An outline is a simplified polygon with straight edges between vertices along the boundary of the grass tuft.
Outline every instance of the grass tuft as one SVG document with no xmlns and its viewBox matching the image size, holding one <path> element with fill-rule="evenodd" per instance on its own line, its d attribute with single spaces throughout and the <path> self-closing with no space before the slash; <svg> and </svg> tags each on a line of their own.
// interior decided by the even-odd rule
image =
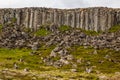
<svg viewBox="0 0 120 80">
<path fill-rule="evenodd" d="M 59 27 L 59 29 L 62 33 L 63 32 L 67 31 L 71 29 L 70 26 L 64 25 L 63 25 Z"/>
<path fill-rule="evenodd" d="M 116 25 L 116 26 L 111 27 L 109 30 L 110 33 L 116 32 L 120 31 L 120 25 Z"/>
<path fill-rule="evenodd" d="M 36 36 L 46 36 L 52 32 L 49 31 L 44 28 L 41 28 L 34 33 Z"/>
</svg>

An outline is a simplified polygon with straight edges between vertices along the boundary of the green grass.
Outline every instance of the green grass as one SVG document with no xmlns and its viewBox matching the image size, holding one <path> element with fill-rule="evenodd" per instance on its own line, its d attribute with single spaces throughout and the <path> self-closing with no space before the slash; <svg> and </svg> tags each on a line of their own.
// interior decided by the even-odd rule
<svg viewBox="0 0 120 80">
<path fill-rule="evenodd" d="M 33 33 L 37 36 L 45 36 L 50 34 L 51 32 L 45 29 L 45 28 L 41 28 L 35 32 Z"/>
<path fill-rule="evenodd" d="M 0 24 L 0 34 L 2 30 L 3 25 L 2 27 L 2 24 Z"/>
<path fill-rule="evenodd" d="M 118 61 L 120 61 L 119 56 L 120 58 L 120 52 L 108 49 L 97 50 L 98 54 L 92 54 L 94 50 L 92 47 L 88 46 L 88 48 L 84 48 L 83 46 L 73 46 L 73 47 L 68 49 L 70 52 L 75 58 L 76 59 L 71 62 L 75 64 L 77 59 L 82 59 L 82 63 L 77 63 L 78 67 L 77 68 L 78 72 L 71 74 L 70 70 L 72 67 L 70 63 L 70 65 L 66 65 L 61 68 L 56 68 L 52 66 L 47 66 L 42 62 L 41 57 L 47 57 L 55 47 L 55 45 L 52 46 L 48 47 L 43 46 L 37 51 L 38 55 L 30 55 L 30 52 L 33 50 L 27 49 L 14 49 L 0 48 L 0 69 L 5 68 L 13 69 L 13 63 L 15 62 L 19 65 L 19 69 L 17 70 L 23 71 L 24 68 L 28 68 L 33 71 L 32 72 L 32 73 L 41 74 L 45 74 L 55 76 L 59 76 L 64 79 L 68 79 L 72 78 L 76 79 L 80 78 L 81 80 L 82 78 L 88 80 L 95 80 L 99 79 L 97 77 L 96 70 L 103 73 L 107 74 L 111 74 L 116 72 L 120 72 L 120 65 L 119 63 L 115 63 L 111 62 L 104 58 L 107 54 L 110 55 L 111 59 Z M 88 74 L 84 73 L 85 69 L 86 66 L 95 66 L 97 67 L 93 69 L 93 73 Z M 102 64 L 97 61 L 101 60 L 105 61 Z M 24 61 L 25 62 L 20 62 L 19 60 L 21 57 Z M 88 61 L 92 63 L 90 65 L 86 65 L 87 62 Z M 20 77 L 19 78 L 21 79 L 22 78 L 21 76 L 17 75 L 16 78 Z M 31 77 L 26 75 L 26 76 L 27 77 L 23 76 L 25 78 L 31 78 Z M 58 57 L 53 60 L 55 60 L 60 58 Z M 47 78 L 48 77 L 44 77 L 42 78 Z M 1 75 L 3 75 L 4 74 L 0 74 Z M 40 77 L 41 80 L 42 77 Z M 20 74 L 19 71 L 18 73 Z M 22 75 L 22 72 L 21 73 Z M 70 75 L 72 76 L 69 76 Z"/>
<path fill-rule="evenodd" d="M 103 31 L 98 31 L 98 32 L 90 30 L 87 30 L 79 29 L 87 35 L 96 36 L 101 34 L 102 32 Z"/>
<path fill-rule="evenodd" d="M 15 23 L 17 20 L 17 18 L 13 18 L 11 19 L 12 23 Z"/>
<path fill-rule="evenodd" d="M 71 29 L 71 27 L 66 25 L 63 25 L 59 27 L 59 29 L 62 33 L 63 32 L 67 31 Z"/>
<path fill-rule="evenodd" d="M 44 47 L 46 48 L 42 47 L 41 47 L 37 53 L 40 55 L 32 55 L 34 56 L 30 55 L 30 52 L 33 50 L 27 49 L 12 49 L 0 48 L 0 63 L 1 67 L 6 68 L 13 68 L 13 63 L 15 62 L 20 66 L 19 69 L 23 69 L 26 68 L 26 67 L 31 69 L 32 70 L 42 70 L 46 71 L 47 70 L 51 70 L 48 68 L 49 69 L 44 69 L 40 66 L 45 66 L 42 61 L 41 58 L 41 57 L 45 57 L 50 54 L 51 50 L 55 47 L 53 46 L 49 47 Z M 25 61 L 23 63 L 19 61 L 19 59 L 23 59 Z"/>
<path fill-rule="evenodd" d="M 112 73 L 120 71 L 120 66 L 119 68 L 120 64 L 119 63 L 115 63 L 110 61 L 109 60 L 104 58 L 106 55 L 110 55 L 110 58 L 115 61 L 120 61 L 119 56 L 120 58 L 120 52 L 115 51 L 113 50 L 107 49 L 97 50 L 97 53 L 99 54 L 91 54 L 95 51 L 94 50 L 92 47 L 88 47 L 86 50 L 83 46 L 75 46 L 69 51 L 71 51 L 71 55 L 72 53 L 77 59 L 81 59 L 84 60 L 84 63 L 82 63 L 78 65 L 80 70 L 81 71 L 85 69 L 83 68 L 82 70 L 82 67 L 85 67 L 86 66 L 86 62 L 88 61 L 92 63 L 89 65 L 88 66 L 96 66 L 95 70 L 97 70 L 103 73 Z M 98 62 L 100 61 L 104 61 L 102 64 Z"/>
<path fill-rule="evenodd" d="M 46 69 L 44 66 L 46 65 L 42 62 L 41 57 L 43 57 L 43 58 L 48 56 L 55 47 L 56 46 L 51 46 L 49 47 L 42 47 L 36 52 L 40 55 L 35 55 L 31 56 L 29 53 L 32 51 L 28 49 L 10 49 L 0 48 L 0 63 L 1 67 L 9 68 L 13 68 L 13 63 L 16 62 L 18 63 L 20 67 L 19 69 L 23 69 L 27 67 L 31 69 L 32 70 L 40 70 L 49 71 L 51 69 L 55 70 L 54 69 L 56 68 L 50 67 Z M 117 61 L 119 61 L 120 59 L 119 60 L 120 54 L 120 52 L 115 51 L 113 50 L 107 49 L 97 50 L 97 53 L 99 54 L 92 54 L 94 51 L 95 50 L 91 47 L 86 48 L 86 49 L 82 46 L 74 46 L 70 49 L 69 49 L 71 54 L 77 59 L 82 59 L 84 62 L 80 64 L 78 64 L 78 69 L 80 72 L 84 72 L 86 65 L 87 67 L 86 63 L 87 61 L 91 62 L 91 64 L 87 66 L 96 66 L 95 70 L 93 71 L 97 70 L 103 73 L 111 73 L 118 72 L 120 69 L 120 64 L 118 63 L 114 63 L 110 61 L 109 60 L 104 58 L 106 55 L 110 55 L 111 59 Z M 70 65 L 66 65 L 61 68 L 61 70 L 68 70 L 73 67 Z M 22 63 L 18 61 L 20 58 L 24 59 L 25 63 Z M 98 62 L 101 61 L 99 60 L 104 61 L 102 64 Z M 52 60 L 56 60 L 60 58 L 58 57 L 54 59 Z M 72 61 L 75 63 L 77 62 Z M 112 67 L 109 67 L 110 66 Z"/>
<path fill-rule="evenodd" d="M 111 27 L 108 32 L 110 32 L 111 33 L 120 31 L 120 25 L 116 25 L 116 26 Z"/>
</svg>

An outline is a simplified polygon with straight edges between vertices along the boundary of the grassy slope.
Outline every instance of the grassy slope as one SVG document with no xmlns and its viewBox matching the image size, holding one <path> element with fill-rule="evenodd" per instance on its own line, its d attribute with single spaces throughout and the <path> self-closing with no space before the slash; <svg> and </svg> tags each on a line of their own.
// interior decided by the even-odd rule
<svg viewBox="0 0 120 80">
<path fill-rule="evenodd" d="M 119 71 L 120 71 L 120 63 L 115 63 L 111 61 L 108 60 L 110 59 L 106 59 L 105 56 L 108 55 L 111 57 L 109 58 L 115 61 L 120 61 L 119 56 L 120 58 L 120 52 L 119 51 L 115 51 L 108 49 L 97 50 L 97 54 L 92 54 L 94 53 L 94 49 L 90 47 L 86 48 L 88 49 L 83 49 L 85 48 L 81 46 L 79 47 L 75 47 L 77 46 L 73 47 L 72 53 L 75 57 L 79 59 L 83 59 L 85 61 L 83 64 L 80 64 L 79 67 L 82 67 L 86 65 L 85 62 L 86 62 L 88 61 L 92 63 L 88 66 L 96 66 L 95 70 L 97 70 L 103 73 L 113 73 Z M 104 61 L 102 64 L 98 62 L 100 61 Z"/>
<path fill-rule="evenodd" d="M 96 71 L 103 73 L 107 75 L 114 74 L 116 72 L 120 72 L 120 63 L 114 63 L 110 61 L 109 60 L 104 58 L 107 54 L 111 56 L 110 57 L 111 59 L 116 61 L 120 61 L 119 56 L 120 58 L 120 52 L 115 51 L 107 49 L 99 50 L 97 50 L 98 54 L 92 54 L 94 50 L 93 48 L 89 47 L 86 49 L 82 46 L 75 46 L 70 49 L 69 49 L 71 54 L 73 54 L 75 58 L 84 60 L 83 61 L 83 63 L 79 64 L 78 65 L 78 69 L 77 67 L 78 72 L 76 72 L 73 74 L 71 74 L 70 70 L 71 66 L 67 65 L 68 66 L 63 67 L 60 69 L 56 69 L 55 67 L 49 66 L 44 66 L 46 65 L 42 63 L 41 57 L 46 57 L 51 51 L 55 46 L 52 46 L 48 47 L 41 47 L 38 52 L 39 52 L 40 55 L 30 55 L 31 50 L 27 49 L 10 49 L 0 48 L 0 70 L 7 68 L 16 72 L 17 74 L 18 72 L 22 74 L 24 73 L 23 69 L 26 68 L 28 68 L 32 71 L 28 74 L 38 74 L 45 75 L 42 77 L 38 77 L 44 80 L 46 77 L 47 79 L 46 74 L 51 76 L 56 77 L 67 79 L 74 78 L 82 78 L 90 80 L 97 80 L 98 73 L 97 75 Z M 87 66 L 96 66 L 93 71 L 93 73 L 89 74 L 84 73 L 86 64 L 86 63 L 88 60 L 91 64 Z M 42 30 L 38 30 L 35 34 L 39 36 L 45 36 L 50 33 L 44 29 Z M 13 78 L 22 79 L 30 79 L 33 77 L 31 76 L 21 76 L 17 75 Z M 58 29 L 63 32 L 68 30 L 71 28 L 64 26 Z M 18 71 L 13 68 L 13 63 L 15 62 L 18 63 L 19 67 Z M 86 34 L 91 35 L 98 35 L 98 33 L 94 32 L 94 33 L 90 31 L 91 32 L 87 31 L 89 32 L 85 32 Z M 114 32 L 119 29 L 117 28 L 119 27 L 114 28 L 116 29 L 110 29 L 110 32 Z M 24 61 L 25 62 L 20 62 L 19 60 L 21 57 Z M 102 64 L 98 62 L 98 61 L 102 60 L 103 62 Z M 2 78 L 2 74 L 0 74 L 0 78 Z M 69 76 L 70 75 L 72 76 Z"/>
<path fill-rule="evenodd" d="M 19 69 L 22 75 L 23 72 L 22 72 L 24 68 L 28 68 L 33 72 L 31 73 L 49 75 L 53 76 L 57 76 L 63 78 L 69 79 L 70 77 L 69 75 L 71 74 L 70 69 L 72 69 L 68 66 L 64 67 L 60 69 L 54 68 L 56 67 L 49 66 L 45 66 L 45 64 L 42 64 L 42 62 L 41 57 L 45 57 L 46 55 L 50 54 L 51 50 L 55 47 L 54 46 L 50 46 L 52 47 L 44 48 L 45 47 L 40 48 L 38 52 L 41 54 L 39 55 L 30 55 L 31 50 L 25 49 L 15 49 L 11 50 L 2 48 L 0 50 L 0 69 L 3 69 L 8 68 L 12 70 L 14 70 L 13 68 L 13 64 L 14 62 L 18 63 L 19 67 Z M 96 70 L 97 71 L 98 71 L 105 74 L 112 74 L 120 71 L 120 63 L 116 63 L 111 62 L 104 58 L 106 54 L 110 54 L 111 58 L 115 60 L 119 60 L 120 54 L 120 52 L 113 51 L 108 49 L 100 50 L 98 50 L 98 54 L 92 54 L 94 50 L 94 49 L 89 47 L 86 49 L 85 49 L 81 46 L 76 46 L 71 49 L 70 48 L 71 54 L 72 54 L 78 59 L 83 59 L 84 61 L 83 63 L 79 64 L 78 65 L 78 72 L 70 76 L 74 78 L 79 78 L 81 76 L 83 77 L 81 78 L 92 79 L 94 78 L 96 80 L 97 78 Z M 92 63 L 88 66 L 96 66 L 96 67 L 93 71 L 93 73 L 89 74 L 84 73 L 85 69 L 84 69 L 86 65 L 86 61 L 90 61 Z M 105 62 L 102 64 L 101 64 L 97 61 L 102 60 Z M 20 58 L 24 59 L 24 62 L 20 62 L 19 60 Z M 20 78 L 18 75 L 16 78 Z M 44 76 L 43 78 L 45 78 Z"/>
</svg>

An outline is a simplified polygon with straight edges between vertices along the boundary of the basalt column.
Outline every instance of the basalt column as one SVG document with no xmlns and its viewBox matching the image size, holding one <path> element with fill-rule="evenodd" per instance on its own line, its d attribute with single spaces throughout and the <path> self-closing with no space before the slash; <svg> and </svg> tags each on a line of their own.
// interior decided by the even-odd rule
<svg viewBox="0 0 120 80">
<path fill-rule="evenodd" d="M 65 25 L 65 12 L 62 12 L 62 25 Z"/>
<path fill-rule="evenodd" d="M 46 14 L 45 9 L 42 13 L 42 25 L 46 24 Z"/>
<path fill-rule="evenodd" d="M 57 24 L 58 18 L 57 20 L 58 15 L 56 10 L 54 10 L 54 23 Z"/>
<path fill-rule="evenodd" d="M 0 12 L 2 12 L 0 14 L 1 14 L 0 18 L 1 17 L 0 23 L 3 25 L 5 23 L 4 18 L 4 11 L 3 8 Z"/>
<path fill-rule="evenodd" d="M 58 15 L 59 19 L 58 22 L 59 20 L 59 24 L 57 25 L 61 26 L 62 24 L 62 14 L 63 13 L 59 12 L 59 17 Z"/>
<path fill-rule="evenodd" d="M 73 25 L 70 23 L 72 23 L 72 19 L 71 12 L 67 12 L 66 17 L 66 25 L 71 26 Z"/>
<path fill-rule="evenodd" d="M 76 12 L 76 27 L 79 28 L 80 28 L 80 12 L 78 12 L 80 11 Z"/>
<path fill-rule="evenodd" d="M 65 17 L 65 25 L 69 25 L 69 20 L 70 22 L 69 16 L 69 12 L 70 11 L 66 12 Z"/>
<path fill-rule="evenodd" d="M 25 27 L 28 28 L 29 28 L 29 24 L 30 18 L 29 17 L 30 13 L 29 10 L 26 10 L 26 14 L 25 23 Z"/>
<path fill-rule="evenodd" d="M 72 9 L 60 9 L 44 8 L 29 8 L 13 9 L 0 9 L 0 24 L 3 24 L 8 23 L 14 21 L 14 18 L 18 19 L 17 20 L 17 25 L 22 25 L 24 27 L 31 28 L 33 30 L 37 30 L 40 25 L 44 25 L 49 23 L 50 24 L 54 23 L 60 26 L 63 25 L 67 25 L 73 27 L 75 27 L 87 30 L 100 31 L 105 31 L 109 29 L 113 26 L 115 25 L 119 25 L 120 23 L 120 9 L 105 8 L 101 7 L 97 7 L 93 8 L 88 8 Z"/>
<path fill-rule="evenodd" d="M 22 20 L 20 18 L 21 10 L 17 10 L 19 11 L 16 11 L 16 14 L 15 17 L 16 15 L 17 25 L 19 25 L 21 24 L 20 20 Z"/>
<path fill-rule="evenodd" d="M 41 8 L 38 12 L 37 19 L 38 17 L 38 21 L 36 22 L 38 22 L 37 27 L 40 27 L 42 24 L 43 18 L 43 14 L 41 10 Z"/>
<path fill-rule="evenodd" d="M 94 11 L 94 31 L 98 31 L 98 25 L 99 19 L 98 14 L 99 16 L 99 10 L 98 9 L 94 9 L 95 13 Z"/>
<path fill-rule="evenodd" d="M 34 16 L 34 12 L 35 11 L 31 10 L 30 21 L 29 28 L 30 26 L 31 30 L 33 30 L 33 26 Z"/>
<path fill-rule="evenodd" d="M 108 22 L 107 27 L 108 25 L 107 30 L 111 28 L 112 25 L 113 27 L 113 20 L 112 22 L 113 18 L 112 10 L 109 10 L 108 15 Z"/>
<path fill-rule="evenodd" d="M 84 18 L 85 20 L 84 16 L 84 12 L 85 11 L 81 10 L 81 13 L 80 18 L 81 16 L 80 21 L 81 21 L 80 26 L 81 29 L 85 29 L 84 26 L 85 28 L 84 23 L 85 23 Z"/>
<path fill-rule="evenodd" d="M 92 9 L 90 9 L 89 14 L 89 30 L 94 30 L 94 23 L 93 25 L 94 21 L 93 19 L 94 15 L 94 10 Z"/>
<path fill-rule="evenodd" d="M 49 23 L 53 23 L 54 21 L 54 12 L 52 10 L 50 13 L 50 20 L 51 22 Z"/>
<path fill-rule="evenodd" d="M 116 21 L 117 19 L 117 24 L 119 24 L 120 26 L 120 10 L 117 10 L 116 15 L 117 13 L 117 15 L 116 19 L 117 17 Z"/>
<path fill-rule="evenodd" d="M 73 10 L 72 15 L 72 23 L 71 27 L 76 27 L 76 16 L 75 18 L 76 14 Z"/>
<path fill-rule="evenodd" d="M 100 27 L 101 29 L 99 30 L 104 31 L 105 31 L 107 26 L 106 23 L 107 25 L 107 13 L 104 9 L 100 9 L 99 13 L 100 12 L 99 16 L 100 16 L 99 22 L 100 20 Z"/>
<path fill-rule="evenodd" d="M 88 11 L 85 11 L 85 30 L 87 30 L 89 29 L 88 26 L 89 28 L 88 24 L 89 26 L 88 20 L 89 16 L 88 18 Z"/>
<path fill-rule="evenodd" d="M 36 31 L 37 30 L 38 20 L 38 10 L 35 10 L 34 13 L 34 30 Z"/>
</svg>

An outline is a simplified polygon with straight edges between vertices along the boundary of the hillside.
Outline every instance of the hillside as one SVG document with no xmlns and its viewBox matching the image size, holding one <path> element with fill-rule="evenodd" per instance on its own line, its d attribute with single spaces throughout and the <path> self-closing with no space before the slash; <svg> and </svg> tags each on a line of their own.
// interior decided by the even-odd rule
<svg viewBox="0 0 120 80">
<path fill-rule="evenodd" d="M 48 79 L 57 80 L 61 79 L 66 80 L 71 80 L 69 79 L 76 80 L 119 80 L 120 78 L 120 58 L 119 60 L 120 54 L 120 26 L 118 25 L 114 26 L 108 30 L 109 31 L 103 32 L 87 31 L 79 28 L 75 28 L 71 27 L 65 25 L 59 26 L 55 24 L 47 25 L 43 25 L 39 27 L 40 28 L 35 31 L 34 31 L 29 28 L 22 27 L 13 22 L 11 23 L 7 23 L 3 25 L 1 25 L 0 30 L 0 79 L 7 80 L 11 80 L 15 79 L 19 80 L 23 79 L 24 80 L 39 80 L 44 79 L 42 80 Z"/>
</svg>

